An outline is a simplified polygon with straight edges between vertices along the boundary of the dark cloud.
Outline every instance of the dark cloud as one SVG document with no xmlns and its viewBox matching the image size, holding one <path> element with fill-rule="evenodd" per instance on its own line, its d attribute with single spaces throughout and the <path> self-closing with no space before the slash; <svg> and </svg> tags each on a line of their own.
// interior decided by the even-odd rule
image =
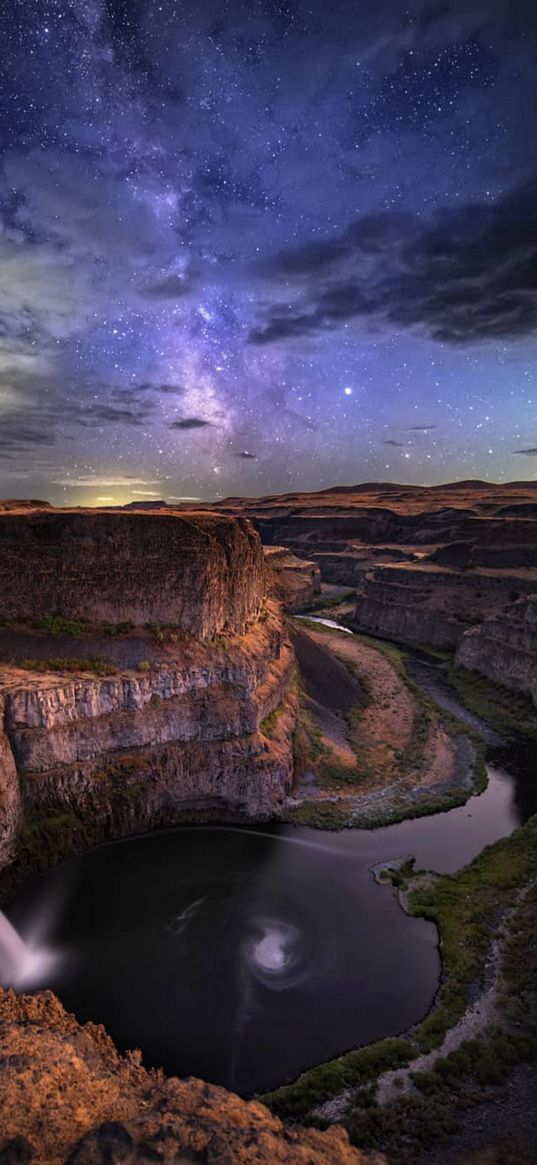
<svg viewBox="0 0 537 1165">
<path fill-rule="evenodd" d="M 264 322 L 250 333 L 251 342 L 258 345 L 326 331 L 352 320 L 410 328 L 420 326 L 434 339 L 452 344 L 516 337 L 532 333 L 537 327 L 537 186 L 525 186 L 493 204 L 476 202 L 456 209 L 439 210 L 424 227 L 417 218 L 398 214 L 363 217 L 336 237 L 279 254 L 265 271 L 270 280 L 292 281 L 293 305 L 275 303 Z"/>
<path fill-rule="evenodd" d="M 403 447 L 409 443 L 398 441 L 394 439 L 388 439 L 383 442 L 386 446 L 397 447 Z"/>
<path fill-rule="evenodd" d="M 193 430 L 212 426 L 210 422 L 200 417 L 190 417 L 172 422 L 170 427 L 173 429 L 186 430 Z"/>
<path fill-rule="evenodd" d="M 190 289 L 189 282 L 183 277 L 179 275 L 168 275 L 150 284 L 145 287 L 143 293 L 146 297 L 165 300 L 176 300 L 183 297 Z"/>
<path fill-rule="evenodd" d="M 238 457 L 244 459 L 257 459 L 257 455 L 245 450 L 238 452 L 237 455 Z"/>
<path fill-rule="evenodd" d="M 147 392 L 152 391 L 158 394 L 184 394 L 185 390 L 183 385 L 174 383 L 150 382 L 146 381 L 138 385 L 137 388 L 131 391 L 138 391 Z"/>
<path fill-rule="evenodd" d="M 73 419 L 83 425 L 117 423 L 132 425 L 140 425 L 148 419 L 150 409 L 135 409 L 105 404 L 96 404 L 82 411 L 76 410 L 74 414 Z"/>
<path fill-rule="evenodd" d="M 439 426 L 436 424 L 432 424 L 430 425 L 416 425 L 408 427 L 408 431 L 415 432 L 427 432 L 438 428 Z"/>
<path fill-rule="evenodd" d="M 9 420 L 3 419 L 0 431 L 0 455 L 9 457 L 16 453 L 26 453 L 34 447 L 49 447 L 55 445 L 55 436 L 53 432 L 45 427 L 37 419 L 34 425 L 29 421 Z"/>
<path fill-rule="evenodd" d="M 537 447 L 527 447 L 529 448 L 514 450 L 513 453 L 526 456 L 537 456 Z"/>
</svg>

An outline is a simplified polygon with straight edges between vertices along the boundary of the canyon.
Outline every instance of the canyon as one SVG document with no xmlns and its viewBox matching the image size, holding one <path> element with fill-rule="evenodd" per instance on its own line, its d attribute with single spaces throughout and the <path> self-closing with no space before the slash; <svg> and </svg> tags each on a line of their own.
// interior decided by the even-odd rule
<svg viewBox="0 0 537 1165">
<path fill-rule="evenodd" d="M 537 702 L 537 482 L 499 486 L 469 482 L 432 488 L 373 484 L 258 499 L 226 499 L 208 508 L 148 503 L 117 510 L 57 510 L 39 501 L 0 503 L 0 861 L 4 889 L 68 856 L 105 841 L 187 822 L 232 823 L 287 821 L 333 827 L 378 824 L 461 803 L 478 787 L 475 745 L 437 708 L 419 697 L 395 648 L 284 617 L 307 609 L 337 616 L 365 635 L 448 653 L 458 669 L 474 671 Z M 285 1161 L 332 1165 L 380 1164 L 382 1157 L 360 1153 L 337 1126 L 325 1132 L 284 1125 L 267 1108 L 200 1081 L 173 1079 L 143 1068 L 136 1053 L 121 1057 L 101 1027 L 79 1024 L 49 991 L 25 996 L 0 990 L 0 1025 L 7 1058 L 0 1068 L 0 1102 L 5 1119 L 0 1140 L 1 1160 L 90 1164 L 108 1161 Z M 313 755 L 319 757 L 318 788 L 311 786 Z M 296 649 L 304 681 L 298 683 Z"/>
<path fill-rule="evenodd" d="M 430 487 L 378 482 L 334 487 L 313 493 L 293 493 L 255 499 L 228 498 L 218 504 L 219 512 L 248 516 L 267 545 L 284 544 L 293 554 L 318 564 L 323 584 L 356 588 L 356 599 L 352 622 L 356 630 L 390 640 L 457 652 L 457 663 L 481 672 L 486 677 L 536 696 L 531 674 L 537 665 L 531 595 L 537 594 L 537 482 L 490 483 L 471 480 Z M 518 661 L 515 665 L 510 647 L 515 645 Z M 475 631 L 487 619 L 481 633 Z"/>
</svg>

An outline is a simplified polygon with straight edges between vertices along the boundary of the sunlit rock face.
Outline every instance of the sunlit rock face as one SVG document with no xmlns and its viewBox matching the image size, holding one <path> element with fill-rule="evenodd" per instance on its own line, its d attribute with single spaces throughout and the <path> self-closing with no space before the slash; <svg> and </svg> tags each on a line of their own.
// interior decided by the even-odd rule
<svg viewBox="0 0 537 1165">
<path fill-rule="evenodd" d="M 271 547 L 265 547 L 265 559 L 271 576 L 273 592 L 286 611 L 291 612 L 298 611 L 310 605 L 320 591 L 321 583 L 321 575 L 319 566 L 313 562 L 299 558 L 284 547 Z"/>
<path fill-rule="evenodd" d="M 456 664 L 477 671 L 487 677 L 508 687 L 529 694 L 537 706 L 537 593 L 512 604 L 502 612 L 486 620 L 463 635 L 456 654 Z"/>
<path fill-rule="evenodd" d="M 0 863 L 5 864 L 24 848 L 35 850 L 44 864 L 83 844 L 176 822 L 186 813 L 207 813 L 214 819 L 264 820 L 275 816 L 292 782 L 292 736 L 295 714 L 294 657 L 279 604 L 268 596 L 267 573 L 259 537 L 246 519 L 206 514 L 185 516 L 160 513 L 74 512 L 12 509 L 0 514 L 0 605 L 5 621 L 0 630 L 0 713 Z M 84 619 L 82 628 L 62 625 L 60 635 L 43 615 Z M 129 625 L 118 634 L 107 635 L 105 626 L 113 619 Z M 275 713 L 277 731 L 265 733 L 264 722 Z M 99 656 L 98 674 L 91 674 L 91 660 Z"/>
<path fill-rule="evenodd" d="M 115 624 L 124 622 L 172 624 L 200 640 L 228 631 L 244 633 L 250 622 L 258 616 L 266 589 L 264 560 L 258 537 L 246 518 L 233 519 L 210 513 L 194 514 L 42 510 L 0 512 L 0 618 L 26 620 L 51 615 Z"/>
<path fill-rule="evenodd" d="M 4 1058 L 0 1075 L 0 1154 L 3 1161 L 32 1161 L 32 1165 L 63 1165 L 103 1165 L 107 1162 L 160 1162 L 171 1165 L 195 1161 L 215 1165 L 226 1162 L 251 1165 L 383 1165 L 384 1159 L 375 1154 L 364 1154 L 350 1145 L 345 1131 L 338 1126 L 326 1131 L 285 1126 L 260 1103 L 246 1102 L 230 1092 L 195 1079 L 181 1080 L 145 1071 L 136 1052 L 122 1058 L 101 1026 L 77 1024 L 50 992 L 21 997 L 0 990 L 0 1036 Z"/>
</svg>

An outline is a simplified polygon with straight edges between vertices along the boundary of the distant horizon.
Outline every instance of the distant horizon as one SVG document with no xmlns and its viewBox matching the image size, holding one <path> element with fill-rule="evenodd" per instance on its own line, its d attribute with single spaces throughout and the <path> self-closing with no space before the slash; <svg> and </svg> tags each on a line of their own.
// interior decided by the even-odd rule
<svg viewBox="0 0 537 1165">
<path fill-rule="evenodd" d="M 466 487 L 479 486 L 502 489 L 517 488 L 537 488 L 537 479 L 515 479 L 504 481 L 499 481 L 474 478 L 455 478 L 436 483 L 404 482 L 387 479 L 375 481 L 366 479 L 356 482 L 341 482 L 315 489 L 294 489 L 255 494 L 230 494 L 219 498 L 167 497 L 163 495 L 153 498 L 146 497 L 132 498 L 126 501 L 72 501 L 62 500 L 60 504 L 44 497 L 19 496 L 15 497 L 1 496 L 0 501 L 18 503 L 41 502 L 58 509 L 123 509 L 128 506 L 155 506 L 162 502 L 168 505 L 218 505 L 234 499 L 251 500 L 307 494 L 328 493 L 341 490 L 358 491 L 368 488 L 372 490 L 388 487 L 403 490 L 440 490 L 454 486 Z"/>
</svg>

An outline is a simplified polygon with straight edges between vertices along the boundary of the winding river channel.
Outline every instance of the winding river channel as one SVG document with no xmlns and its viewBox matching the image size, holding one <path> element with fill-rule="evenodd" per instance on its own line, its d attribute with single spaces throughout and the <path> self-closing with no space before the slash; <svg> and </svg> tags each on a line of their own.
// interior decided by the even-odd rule
<svg viewBox="0 0 537 1165">
<path fill-rule="evenodd" d="M 270 828 L 184 827 L 104 845 L 65 863 L 20 888 L 5 911 L 23 938 L 56 953 L 33 987 L 52 987 L 79 1019 L 103 1022 L 121 1049 L 141 1047 L 145 1063 L 182 1075 L 197 1075 L 249 1095 L 281 1084 L 305 1069 L 353 1047 L 406 1029 L 425 1015 L 435 996 L 440 970 L 436 928 L 430 922 L 405 916 L 392 889 L 375 884 L 370 867 L 383 860 L 414 854 L 417 866 L 451 873 L 471 860 L 485 845 L 505 836 L 537 810 L 537 788 L 529 759 L 512 751 L 488 769 L 488 789 L 458 809 L 378 829 L 329 832 L 283 826 Z M 416 654 L 408 657 L 412 678 L 458 715 L 471 721 L 443 680 L 439 669 Z"/>
</svg>

